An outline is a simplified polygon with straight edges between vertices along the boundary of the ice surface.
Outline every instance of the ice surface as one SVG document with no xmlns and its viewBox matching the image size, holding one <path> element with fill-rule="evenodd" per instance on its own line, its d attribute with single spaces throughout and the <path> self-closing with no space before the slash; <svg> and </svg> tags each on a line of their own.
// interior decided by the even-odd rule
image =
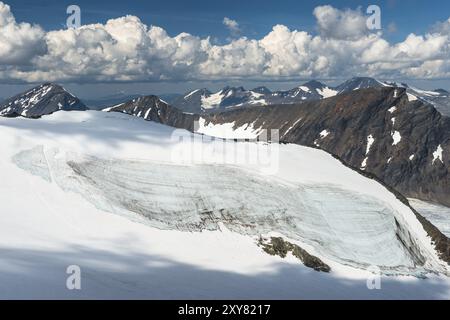
<svg viewBox="0 0 450 320">
<path fill-rule="evenodd" d="M 13 160 L 19 168 L 29 171 L 32 174 L 40 177 L 50 182 L 51 180 L 50 172 L 48 166 L 43 150 L 43 146 L 38 146 L 30 150 L 22 151 L 14 156 Z"/>
<path fill-rule="evenodd" d="M 47 159 L 54 179 L 63 190 L 79 193 L 99 209 L 123 215 L 161 229 L 187 231 L 219 230 L 220 222 L 230 230 L 246 235 L 258 235 L 273 232 L 279 232 L 290 238 L 311 245 L 323 256 L 346 265 L 365 268 L 375 264 L 384 269 L 386 273 L 419 273 L 426 259 L 403 244 L 398 238 L 404 237 L 390 206 L 368 195 L 350 191 L 330 184 L 289 183 L 280 179 L 264 177 L 236 168 L 213 165 L 198 165 L 186 166 L 144 161 L 106 159 L 70 153 L 65 155 L 56 149 L 50 150 L 45 154 L 40 147 L 19 153 L 15 158 L 16 163 L 31 173 L 46 177 L 42 172 L 42 164 Z M 39 163 L 38 169 L 34 163 Z M 138 219 L 144 217 L 145 221 Z"/>
<path fill-rule="evenodd" d="M 422 215 L 432 223 L 443 233 L 448 237 L 450 237 L 450 208 L 444 206 L 423 201 L 416 199 L 409 199 L 412 206 Z"/>
<path fill-rule="evenodd" d="M 295 145 L 279 145 L 278 170 L 270 174 L 263 173 L 260 165 L 235 164 L 221 161 L 223 152 L 236 149 L 265 150 L 267 144 L 226 142 L 225 146 L 203 141 L 205 137 L 122 114 L 87 112 L 59 112 L 38 120 L 0 118 L 2 152 L 0 156 L 0 204 L 0 298 L 240 298 L 253 299 L 302 298 L 379 299 L 450 298 L 450 281 L 446 274 L 447 267 L 438 257 L 430 239 L 412 211 L 384 187 L 348 168 L 323 151 Z M 306 268 L 289 255 L 286 259 L 269 256 L 256 246 L 257 234 L 266 229 L 275 230 L 269 234 L 286 237 L 328 264 L 333 271 L 325 275 Z M 180 144 L 179 135 L 199 143 L 197 147 L 207 144 L 213 151 L 205 163 L 181 164 L 172 160 L 173 150 Z M 404 264 L 393 268 L 385 267 L 385 273 L 420 273 L 424 268 L 441 274 L 427 274 L 427 279 L 404 276 L 382 276 L 382 290 L 367 290 L 366 279 L 373 274 L 359 266 L 372 261 L 387 265 Z M 82 268 L 82 291 L 66 290 L 66 267 L 75 264 Z M 194 213 L 190 220 L 173 222 L 155 217 L 173 217 L 174 212 L 184 217 L 189 213 L 178 210 L 181 203 Z M 232 213 L 243 200 L 247 208 L 241 215 L 225 220 L 220 212 L 223 207 Z M 198 228 L 198 221 L 215 231 L 185 232 L 181 228 Z M 214 213 L 206 214 L 195 206 L 200 198 Z M 171 207 L 167 204 L 169 191 L 178 197 Z M 410 269 L 414 262 L 423 260 L 425 265 Z M 233 195 L 234 200 L 226 207 L 221 204 Z M 202 197 L 190 197 L 198 191 Z M 280 201 L 280 207 L 274 207 L 274 201 Z M 177 182 L 183 188 L 173 188 Z M 155 197 L 146 197 L 152 191 Z"/>
</svg>

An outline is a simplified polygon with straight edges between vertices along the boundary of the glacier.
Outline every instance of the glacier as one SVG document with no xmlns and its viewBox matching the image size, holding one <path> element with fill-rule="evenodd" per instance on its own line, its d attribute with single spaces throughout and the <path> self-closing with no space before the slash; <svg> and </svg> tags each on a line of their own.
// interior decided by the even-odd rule
<svg viewBox="0 0 450 320">
<path fill-rule="evenodd" d="M 173 140 L 175 129 L 121 114 L 88 111 L 84 112 L 59 112 L 38 120 L 20 119 L 1 119 L 3 152 L 0 158 L 1 172 L 0 201 L 3 205 L 0 214 L 0 279 L 1 297 L 104 297 L 181 298 L 185 297 L 244 298 L 385 298 L 446 297 L 450 286 L 446 264 L 440 260 L 430 239 L 410 208 L 401 202 L 382 185 L 351 170 L 323 151 L 295 145 L 279 145 L 279 169 L 269 174 L 254 164 L 223 162 L 220 156 L 230 148 L 239 151 L 268 148 L 266 143 L 222 141 L 205 141 L 201 135 L 181 132 L 189 140 Z M 331 266 L 331 275 L 322 275 L 304 267 L 292 257 L 283 259 L 265 254 L 255 243 L 260 235 L 279 235 L 299 245 Z M 173 151 L 191 139 L 197 141 L 196 149 L 207 143 L 212 153 L 200 162 L 185 163 L 173 158 Z M 64 268 L 69 264 L 79 264 L 86 273 L 86 288 L 80 292 L 68 292 L 64 286 Z M 375 265 L 382 269 L 384 290 L 372 292 L 366 288 L 367 268 Z M 44 292 L 38 289 L 44 285 L 51 290 Z"/>
<path fill-rule="evenodd" d="M 18 166 L 49 180 L 51 176 L 60 187 L 67 191 L 79 193 L 99 209 L 133 218 L 141 217 L 140 221 L 154 227 L 162 229 L 199 232 L 205 230 L 213 231 L 220 230 L 221 223 L 230 230 L 243 234 L 256 236 L 276 231 L 291 239 L 307 243 L 316 249 L 319 255 L 341 263 L 363 268 L 375 265 L 388 272 L 419 273 L 427 261 L 420 251 L 416 251 L 417 243 L 407 243 L 409 236 L 399 240 L 403 235 L 393 209 L 390 205 L 364 193 L 350 192 L 342 187 L 324 183 L 290 183 L 270 177 L 263 177 L 241 169 L 214 165 L 198 165 L 186 166 L 134 160 L 104 159 L 82 155 L 65 154 L 58 150 L 50 150 L 44 154 L 42 147 L 18 153 L 14 158 Z M 48 162 L 48 168 L 43 168 L 42 163 Z"/>
</svg>

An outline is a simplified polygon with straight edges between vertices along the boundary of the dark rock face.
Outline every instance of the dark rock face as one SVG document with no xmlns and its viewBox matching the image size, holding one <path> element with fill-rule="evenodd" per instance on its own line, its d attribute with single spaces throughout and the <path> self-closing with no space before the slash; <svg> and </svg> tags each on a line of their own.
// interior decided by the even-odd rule
<svg viewBox="0 0 450 320">
<path fill-rule="evenodd" d="M 308 252 L 297 245 L 291 243 L 279 237 L 271 237 L 268 241 L 264 241 L 264 239 L 260 238 L 258 243 L 262 248 L 265 252 L 271 255 L 277 255 L 283 258 L 285 258 L 290 251 L 294 256 L 300 260 L 305 266 L 313 269 L 320 272 L 330 272 L 331 268 L 320 259 L 308 253 Z"/>
<path fill-rule="evenodd" d="M 82 111 L 87 110 L 87 107 L 77 98 L 68 92 L 62 87 L 55 84 L 47 83 L 15 96 L 7 100 L 0 104 L 0 116 L 11 117 L 21 116 L 29 118 L 38 118 L 61 110 L 68 111 Z"/>
<path fill-rule="evenodd" d="M 236 128 L 248 123 L 253 123 L 254 128 L 279 129 L 281 142 L 293 143 L 320 148 L 338 157 L 347 165 L 373 174 L 386 184 L 396 189 L 406 196 L 439 203 L 450 207 L 450 118 L 443 115 L 432 106 L 419 100 L 410 101 L 405 88 L 391 88 L 385 87 L 360 90 L 319 101 L 292 105 L 276 105 L 263 108 L 249 108 L 205 116 L 206 123 L 225 123 L 234 122 Z"/>
<path fill-rule="evenodd" d="M 164 124 L 177 128 L 181 128 L 193 131 L 194 129 L 194 121 L 198 119 L 198 116 L 182 112 L 176 108 L 170 106 L 157 97 L 157 96 L 151 96 L 139 97 L 125 103 L 105 109 L 105 111 L 112 112 L 119 112 L 124 113 L 142 118 L 146 120 Z"/>
</svg>

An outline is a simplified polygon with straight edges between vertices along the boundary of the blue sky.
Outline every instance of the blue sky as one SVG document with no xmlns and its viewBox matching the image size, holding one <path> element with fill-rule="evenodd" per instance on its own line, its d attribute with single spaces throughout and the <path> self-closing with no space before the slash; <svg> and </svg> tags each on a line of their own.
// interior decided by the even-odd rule
<svg viewBox="0 0 450 320">
<path fill-rule="evenodd" d="M 249 39 L 262 39 L 272 31 L 273 26 L 281 24 L 292 30 L 300 30 L 312 35 L 318 35 L 317 19 L 313 14 L 314 9 L 323 5 L 329 5 L 340 10 L 361 8 L 363 14 L 367 5 L 374 4 L 379 5 L 382 11 L 383 39 L 392 44 L 402 42 L 411 33 L 422 35 L 429 31 L 438 21 L 446 21 L 450 16 L 450 1 L 397 0 L 375 1 L 360 1 L 344 0 L 340 1 L 284 0 L 273 1 L 235 0 L 222 1 L 190 0 L 140 1 L 135 0 L 121 1 L 86 1 L 46 0 L 42 1 L 22 0 L 4 0 L 10 6 L 17 23 L 26 22 L 39 25 L 46 31 L 65 29 L 66 16 L 65 11 L 69 4 L 78 4 L 82 11 L 82 24 L 100 23 L 105 24 L 107 20 L 122 17 L 128 14 L 139 17 L 144 25 L 162 27 L 172 38 L 180 33 L 185 32 L 203 39 L 210 36 L 211 44 L 224 45 L 230 42 L 230 32 L 223 23 L 224 16 L 234 20 L 239 24 L 239 37 L 243 36 Z M 158 93 L 183 92 L 194 87 L 203 86 L 215 89 L 226 84 L 252 86 L 262 84 L 275 89 L 291 87 L 309 78 L 302 74 L 296 79 L 289 78 L 285 80 L 270 78 L 259 79 L 255 76 L 250 77 L 232 76 L 221 79 L 216 76 L 212 79 L 185 79 L 176 77 L 168 81 L 145 81 L 137 80 L 115 83 L 87 80 L 88 84 L 84 84 L 84 79 L 73 81 L 61 80 L 78 94 L 89 97 L 117 92 L 122 90 L 133 93 Z M 434 76 L 424 81 L 420 75 L 407 81 L 428 89 L 439 87 L 450 89 L 450 82 L 447 77 Z M 32 84 L 12 84 L 18 81 L 4 82 L 0 87 L 0 96 L 8 95 Z M 326 75 L 328 82 L 335 83 L 341 80 Z M 321 78 L 319 72 L 310 77 Z"/>
<path fill-rule="evenodd" d="M 157 25 L 163 27 L 172 35 L 185 32 L 204 37 L 209 36 L 217 37 L 220 41 L 224 41 L 228 35 L 228 31 L 223 27 L 222 20 L 225 16 L 238 21 L 243 30 L 243 35 L 255 38 L 263 37 L 271 30 L 272 26 L 281 23 L 291 28 L 315 32 L 315 20 L 312 14 L 315 7 L 329 4 L 339 9 L 360 7 L 365 8 L 372 4 L 379 5 L 382 10 L 383 27 L 386 27 L 393 22 L 396 26 L 396 32 L 388 33 L 386 38 L 393 41 L 399 41 L 403 39 L 410 33 L 422 34 L 437 22 L 448 19 L 450 14 L 450 1 L 407 0 L 364 1 L 346 0 L 333 1 L 295 0 L 232 0 L 222 1 L 200 0 L 177 0 L 155 1 L 129 0 L 125 1 L 73 0 L 10 0 L 5 2 L 11 6 L 18 21 L 24 21 L 36 23 L 48 30 L 64 28 L 66 19 L 65 11 L 68 5 L 77 4 L 82 8 L 82 23 L 87 24 L 99 22 L 103 23 L 112 18 L 116 18 L 128 14 L 135 15 L 148 25 Z"/>
</svg>

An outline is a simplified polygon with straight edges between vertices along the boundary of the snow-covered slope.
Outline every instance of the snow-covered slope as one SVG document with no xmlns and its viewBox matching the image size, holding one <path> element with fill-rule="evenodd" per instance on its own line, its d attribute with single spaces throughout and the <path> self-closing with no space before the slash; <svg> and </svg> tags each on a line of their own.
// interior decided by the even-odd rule
<svg viewBox="0 0 450 320">
<path fill-rule="evenodd" d="M 60 86 L 52 83 L 46 83 L 15 96 L 7 100 L 0 104 L 0 116 L 12 117 L 21 116 L 31 118 L 38 118 L 44 115 L 50 114 L 57 111 L 63 110 L 67 111 L 76 110 L 80 111 L 87 110 L 86 106 L 77 98 Z"/>
<path fill-rule="evenodd" d="M 448 207 L 423 201 L 416 199 L 409 199 L 409 201 L 414 208 L 422 215 L 436 226 L 438 227 L 440 231 L 444 233 L 448 237 L 450 237 L 450 208 Z"/>
<path fill-rule="evenodd" d="M 383 290 L 369 291 L 366 286 L 369 265 L 377 265 L 387 274 L 425 274 L 429 271 L 447 273 L 447 266 L 438 258 L 430 239 L 412 211 L 381 185 L 347 168 L 325 152 L 295 145 L 278 145 L 213 141 L 203 137 L 124 114 L 88 111 L 84 112 L 59 112 L 38 120 L 0 118 L 2 145 L 0 199 L 2 206 L 0 213 L 0 297 L 43 297 L 226 298 L 439 298 L 448 295 L 450 283 L 444 275 L 420 279 L 402 276 L 383 277 Z M 267 255 L 255 244 L 260 235 L 281 235 L 321 259 L 331 267 L 331 274 L 323 274 L 304 267 L 293 257 L 283 259 Z M 68 291 L 65 286 L 68 265 L 79 265 L 82 271 L 82 291 Z M 269 156 L 256 163 L 240 160 L 247 153 Z M 203 157 L 191 159 L 192 153 Z"/>
</svg>

